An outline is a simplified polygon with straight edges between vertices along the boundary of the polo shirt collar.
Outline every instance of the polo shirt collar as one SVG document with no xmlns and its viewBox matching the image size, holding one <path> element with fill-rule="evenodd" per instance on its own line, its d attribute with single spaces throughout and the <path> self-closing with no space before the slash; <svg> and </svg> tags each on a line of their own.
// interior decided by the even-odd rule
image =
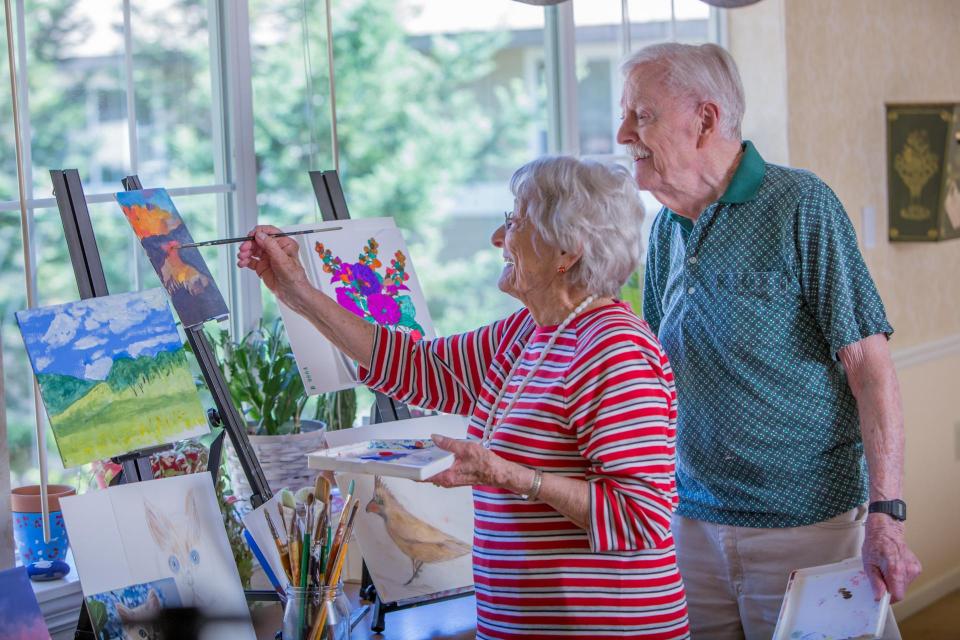
<svg viewBox="0 0 960 640">
<path fill-rule="evenodd" d="M 733 177 L 724 194 L 720 197 L 719 202 L 724 203 L 738 204 L 748 202 L 756 197 L 762 183 L 765 172 L 765 162 L 750 140 L 743 142 L 741 160 Z"/>
<path fill-rule="evenodd" d="M 745 140 L 742 146 L 742 156 L 739 164 L 724 194 L 719 198 L 718 202 L 730 204 L 741 204 L 754 199 L 759 191 L 765 174 L 765 162 L 751 141 Z M 693 225 L 691 220 L 668 209 L 671 220 L 690 230 Z"/>
</svg>

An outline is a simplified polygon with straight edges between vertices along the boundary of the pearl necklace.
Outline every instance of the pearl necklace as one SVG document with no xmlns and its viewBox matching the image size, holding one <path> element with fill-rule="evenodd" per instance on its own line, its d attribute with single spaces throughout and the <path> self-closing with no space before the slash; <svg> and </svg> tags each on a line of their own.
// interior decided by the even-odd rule
<svg viewBox="0 0 960 640">
<path fill-rule="evenodd" d="M 530 370 L 521 381 L 511 400 L 501 415 L 500 423 L 501 425 L 507 416 L 521 396 L 524 390 L 536 371 L 545 359 L 548 353 L 567 326 L 585 309 L 594 301 L 595 296 L 590 295 L 573 310 L 562 322 L 557 328 L 543 349 L 538 359 Z M 510 383 L 520 364 L 523 360 L 524 349 L 514 362 L 495 400 L 491 406 L 482 432 L 481 444 L 489 449 L 491 438 L 495 429 L 493 425 L 499 405 L 505 394 Z"/>
</svg>

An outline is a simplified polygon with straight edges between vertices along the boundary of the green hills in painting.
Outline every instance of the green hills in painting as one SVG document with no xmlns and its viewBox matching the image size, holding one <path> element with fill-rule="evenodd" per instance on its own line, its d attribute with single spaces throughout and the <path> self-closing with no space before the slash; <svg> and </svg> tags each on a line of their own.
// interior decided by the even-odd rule
<svg viewBox="0 0 960 640">
<path fill-rule="evenodd" d="M 105 381 L 89 380 L 61 374 L 43 373 L 37 375 L 38 382 L 44 391 L 44 401 L 51 418 L 60 414 L 100 384 L 107 384 L 112 392 L 119 393 L 128 387 L 143 394 L 145 384 L 149 384 L 151 380 L 158 379 L 175 373 L 178 368 L 188 366 L 184 349 L 181 347 L 171 351 L 162 351 L 153 356 L 141 356 L 137 358 L 122 356 L 115 359 Z"/>
<path fill-rule="evenodd" d="M 104 458 L 207 432 L 206 417 L 199 402 L 193 378 L 188 368 L 184 347 L 135 358 L 123 355 L 115 359 L 105 380 L 87 380 L 69 375 L 42 373 L 37 376 L 41 391 L 65 466 L 70 467 L 93 459 Z"/>
</svg>

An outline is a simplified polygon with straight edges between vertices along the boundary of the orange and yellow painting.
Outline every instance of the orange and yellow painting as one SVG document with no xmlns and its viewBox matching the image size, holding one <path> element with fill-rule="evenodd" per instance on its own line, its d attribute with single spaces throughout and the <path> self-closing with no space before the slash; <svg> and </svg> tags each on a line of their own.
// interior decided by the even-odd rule
<svg viewBox="0 0 960 640">
<path fill-rule="evenodd" d="M 163 284 L 184 327 L 191 327 L 213 319 L 222 319 L 228 315 L 227 306 L 198 248 L 182 248 L 193 240 L 185 224 L 165 189 L 147 189 L 117 193 L 116 197 L 127 219 L 141 243 Z"/>
</svg>

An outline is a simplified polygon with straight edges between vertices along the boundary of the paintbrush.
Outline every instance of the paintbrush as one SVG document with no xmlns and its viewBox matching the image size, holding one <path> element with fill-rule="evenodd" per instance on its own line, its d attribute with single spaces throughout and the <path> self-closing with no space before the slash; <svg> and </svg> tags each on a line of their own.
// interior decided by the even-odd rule
<svg viewBox="0 0 960 640">
<path fill-rule="evenodd" d="M 290 531 L 290 536 L 288 540 L 289 556 L 292 572 L 292 582 L 293 586 L 299 586 L 300 580 L 300 537 L 298 529 L 299 523 L 295 515 Z"/>
<path fill-rule="evenodd" d="M 281 559 L 282 566 L 286 574 L 287 580 L 292 582 L 292 568 L 290 562 L 287 545 L 281 539 L 268 510 L 264 513 L 269 529 L 274 541 Z"/>
<path fill-rule="evenodd" d="M 254 236 L 244 236 L 206 241 L 181 244 L 178 249 L 193 248 L 207 246 L 213 246 L 243 242 L 253 240 Z M 271 238 L 287 237 L 321 232 L 341 230 L 341 226 L 333 227 L 312 229 L 268 234 Z"/>
<path fill-rule="evenodd" d="M 360 504 L 357 501 L 353 506 L 348 517 L 346 518 L 345 533 L 342 544 L 338 548 L 335 555 L 336 559 L 333 572 L 326 575 L 325 587 L 335 587 L 339 582 L 339 578 L 344 564 L 346 552 L 348 545 L 347 540 L 352 530 L 354 521 Z M 326 621 L 327 609 L 328 608 L 324 607 L 320 610 L 320 614 L 316 619 L 307 636 L 307 640 L 319 640 Z M 341 525 L 345 519 L 341 516 Z M 333 551 L 330 557 L 334 557 Z"/>
</svg>

